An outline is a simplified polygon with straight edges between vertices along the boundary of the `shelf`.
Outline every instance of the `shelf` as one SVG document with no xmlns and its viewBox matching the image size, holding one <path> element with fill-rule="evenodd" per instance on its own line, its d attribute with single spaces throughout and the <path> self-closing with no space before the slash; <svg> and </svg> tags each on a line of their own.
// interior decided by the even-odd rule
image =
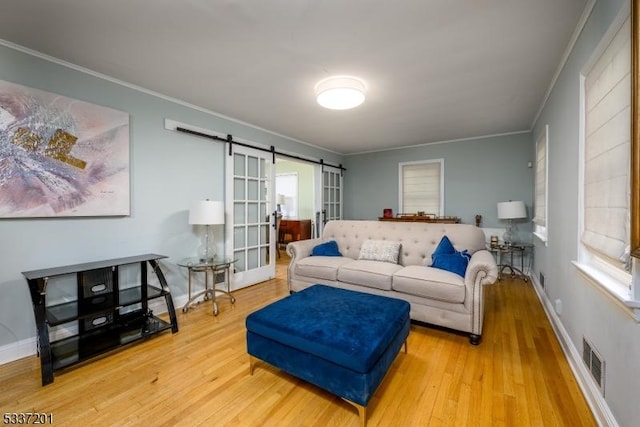
<svg viewBox="0 0 640 427">
<path fill-rule="evenodd" d="M 27 281 L 32 301 L 38 337 L 38 346 L 43 386 L 52 383 L 54 379 L 54 371 L 83 361 L 169 329 L 174 333 L 178 332 L 178 326 L 170 290 L 158 261 L 167 256 L 154 254 L 144 254 L 135 256 L 22 272 Z M 75 277 L 76 299 L 62 303 L 47 304 L 47 287 L 50 277 L 67 276 L 65 283 Z M 154 317 L 149 307 L 149 300 L 164 297 L 170 322 Z M 67 324 L 66 330 L 77 330 L 73 336 L 51 342 L 51 327 Z M 128 267 L 122 266 L 138 264 L 135 281 L 126 275 L 124 281 L 128 287 L 120 288 L 121 272 L 127 275 Z M 149 269 L 153 272 L 158 282 L 156 286 L 149 285 L 148 278 Z M 72 294 L 66 291 L 64 295 Z"/>
<path fill-rule="evenodd" d="M 129 305 L 137 303 L 142 301 L 141 291 L 141 287 L 132 287 L 134 288 L 121 289 L 119 295 L 119 301 L 121 306 Z M 147 300 L 149 300 L 168 295 L 168 292 L 166 292 L 161 289 L 154 286 L 148 285 L 147 288 Z"/>
<path fill-rule="evenodd" d="M 114 293 L 107 293 L 76 301 L 72 301 L 47 307 L 47 323 L 51 326 L 55 326 L 102 313 L 110 312 L 114 310 Z M 142 302 L 141 287 L 133 287 L 131 288 L 123 289 L 119 291 L 119 307 L 136 304 Z M 147 300 L 166 296 L 168 293 L 154 286 L 147 285 Z"/>
<path fill-rule="evenodd" d="M 81 336 L 77 335 L 57 341 L 51 343 L 51 350 L 53 369 L 61 369 L 89 359 L 98 355 L 151 336 L 159 332 L 173 328 L 171 324 L 155 316 L 149 316 L 139 313 L 131 313 L 121 317 L 118 323 L 98 328 Z"/>
<path fill-rule="evenodd" d="M 143 254 L 145 255 L 140 255 L 100 261 L 71 265 L 59 267 L 28 271 L 22 273 L 28 281 L 46 277 L 56 276 L 90 270 L 105 268 L 122 265 L 133 264 L 162 259 L 167 257 L 163 255 L 151 254 Z"/>
</svg>

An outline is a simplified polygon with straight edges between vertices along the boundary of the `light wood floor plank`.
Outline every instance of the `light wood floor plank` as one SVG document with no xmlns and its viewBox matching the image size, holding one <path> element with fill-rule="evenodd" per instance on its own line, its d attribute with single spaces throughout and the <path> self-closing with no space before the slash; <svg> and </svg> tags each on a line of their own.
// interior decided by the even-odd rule
<svg viewBox="0 0 640 427">
<path fill-rule="evenodd" d="M 34 356 L 0 366 L 0 411 L 5 412 L 53 412 L 55 425 L 73 426 L 102 425 L 159 426 L 192 425 L 240 426 L 358 426 L 359 421 L 356 409 L 346 402 L 262 362 L 257 364 L 254 374 L 250 376 L 246 342 L 245 318 L 248 314 L 288 294 L 286 284 L 287 257 L 283 252 L 277 268 L 277 278 L 236 292 L 236 306 L 223 299 L 219 300 L 220 314 L 214 318 L 210 304 L 204 303 L 186 313 L 178 312 L 180 331 L 176 334 L 166 333 L 66 371 L 56 372 L 54 384 L 41 387 L 39 360 Z M 421 325 L 412 325 L 408 341 L 408 355 L 401 351 L 368 407 L 369 426 L 596 426 L 595 421 L 530 284 L 506 278 L 494 285 L 485 287 L 486 297 L 484 331 L 480 346 L 470 346 L 467 335 Z"/>
</svg>

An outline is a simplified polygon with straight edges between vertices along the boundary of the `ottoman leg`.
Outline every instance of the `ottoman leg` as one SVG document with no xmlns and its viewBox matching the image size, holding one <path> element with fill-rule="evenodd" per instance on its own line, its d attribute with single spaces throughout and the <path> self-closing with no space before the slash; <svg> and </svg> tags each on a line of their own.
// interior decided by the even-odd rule
<svg viewBox="0 0 640 427">
<path fill-rule="evenodd" d="M 250 355 L 249 356 L 249 365 L 250 375 L 253 375 L 256 363 L 258 360 L 258 359 Z"/>
<path fill-rule="evenodd" d="M 366 425 L 367 420 L 366 407 L 351 401 L 347 399 L 343 398 L 343 400 L 344 400 L 357 408 L 359 415 L 360 421 L 360 425 L 361 427 L 365 427 Z"/>
</svg>

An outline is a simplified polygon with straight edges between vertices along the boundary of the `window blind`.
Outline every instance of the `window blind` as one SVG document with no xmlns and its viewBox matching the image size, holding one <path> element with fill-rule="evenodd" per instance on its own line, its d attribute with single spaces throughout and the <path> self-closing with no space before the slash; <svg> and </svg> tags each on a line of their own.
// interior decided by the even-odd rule
<svg viewBox="0 0 640 427">
<path fill-rule="evenodd" d="M 403 213 L 415 213 L 422 211 L 428 214 L 433 214 L 440 217 L 441 183 L 440 184 L 441 175 L 441 162 L 425 162 L 423 163 L 414 163 L 401 165 L 402 183 L 402 204 L 401 209 Z"/>
<path fill-rule="evenodd" d="M 535 182 L 534 216 L 533 221 L 537 226 L 546 227 L 546 199 L 547 185 L 546 181 L 547 145 L 546 126 L 545 129 L 542 133 L 536 144 L 536 159 Z"/>
<path fill-rule="evenodd" d="M 626 21 L 585 77 L 585 127 L 584 202 L 584 231 L 582 237 L 583 243 L 591 249 L 612 260 L 621 267 L 629 257 L 630 149 L 630 95 L 631 91 L 630 72 L 631 68 L 630 47 L 630 19 Z"/>
</svg>

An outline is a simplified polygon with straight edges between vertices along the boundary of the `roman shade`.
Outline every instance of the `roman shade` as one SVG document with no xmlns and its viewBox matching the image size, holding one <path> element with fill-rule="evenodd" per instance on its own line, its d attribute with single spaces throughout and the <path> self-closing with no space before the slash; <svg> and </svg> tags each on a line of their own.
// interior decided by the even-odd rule
<svg viewBox="0 0 640 427">
<path fill-rule="evenodd" d="M 546 177 L 547 151 L 547 128 L 546 126 L 540 137 L 536 143 L 536 160 L 535 183 L 534 217 L 532 222 L 541 227 L 546 227 L 546 205 L 547 181 Z"/>
<path fill-rule="evenodd" d="M 620 268 L 629 257 L 629 245 L 630 155 L 630 95 L 631 91 L 630 74 L 630 22 L 628 18 L 613 39 L 590 69 L 585 78 L 585 125 L 584 178 L 584 229 L 581 241 L 591 250 L 616 262 Z"/>
<path fill-rule="evenodd" d="M 429 162 L 409 163 L 400 164 L 400 178 L 402 194 L 402 201 L 401 206 L 402 212 L 411 213 L 424 212 L 428 214 L 441 215 L 440 209 L 441 203 L 441 193 L 442 189 L 441 182 L 442 166 L 441 161 L 427 161 Z"/>
</svg>

